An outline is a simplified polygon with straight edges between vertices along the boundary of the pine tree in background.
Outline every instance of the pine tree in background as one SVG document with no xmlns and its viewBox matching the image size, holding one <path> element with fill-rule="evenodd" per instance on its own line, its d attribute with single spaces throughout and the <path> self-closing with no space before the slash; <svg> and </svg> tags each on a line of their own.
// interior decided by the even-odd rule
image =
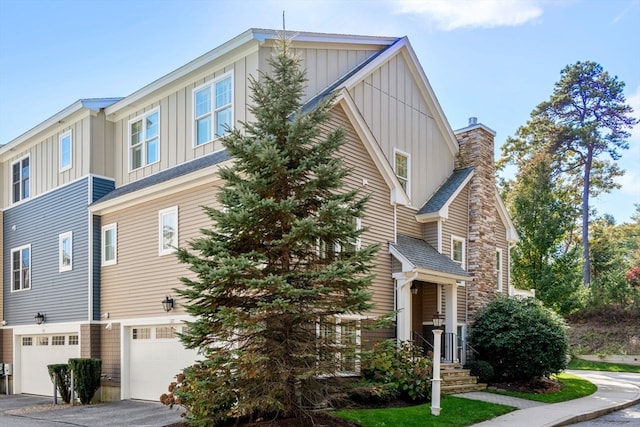
<svg viewBox="0 0 640 427">
<path fill-rule="evenodd" d="M 281 38 L 270 61 L 271 73 L 250 79 L 253 122 L 242 124 L 244 131 L 234 130 L 224 138 L 224 145 L 235 162 L 219 173 L 224 183 L 217 196 L 221 209 L 204 208 L 215 225 L 202 231 L 202 236 L 177 252 L 180 261 L 189 264 L 197 278 L 182 278 L 185 288 L 177 291 L 185 300 L 186 311 L 195 318 L 181 338 L 186 347 L 199 349 L 204 357 L 202 362 L 185 370 L 185 381 L 176 394 L 189 412 L 189 419 L 193 425 L 212 425 L 225 419 L 246 416 L 298 416 L 314 380 L 320 375 L 355 369 L 354 324 L 340 321 L 338 316 L 362 313 L 371 308 L 369 288 L 372 278 L 370 272 L 377 245 L 358 247 L 362 231 L 357 225 L 364 214 L 367 198 L 357 190 L 350 191 L 343 188 L 343 181 L 349 172 L 336 153 L 345 142 L 342 129 L 326 131 L 333 100 L 330 96 L 310 111 L 304 111 L 301 101 L 305 90 L 306 74 L 291 50 L 290 41 Z"/>
</svg>

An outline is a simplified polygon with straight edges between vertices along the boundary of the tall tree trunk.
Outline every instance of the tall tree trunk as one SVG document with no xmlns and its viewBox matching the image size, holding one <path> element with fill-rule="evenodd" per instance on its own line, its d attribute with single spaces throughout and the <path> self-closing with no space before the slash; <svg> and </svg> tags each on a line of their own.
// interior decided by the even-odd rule
<svg viewBox="0 0 640 427">
<path fill-rule="evenodd" d="M 591 148 L 589 148 L 586 158 L 584 174 L 582 210 L 582 229 L 583 251 L 583 283 L 585 287 L 590 287 L 590 256 L 589 233 L 589 204 L 590 174 L 593 156 L 593 152 Z"/>
</svg>

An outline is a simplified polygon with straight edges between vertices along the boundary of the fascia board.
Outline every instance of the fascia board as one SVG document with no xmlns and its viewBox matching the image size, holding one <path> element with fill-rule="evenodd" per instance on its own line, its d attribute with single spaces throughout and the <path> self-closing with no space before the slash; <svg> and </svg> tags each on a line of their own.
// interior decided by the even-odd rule
<svg viewBox="0 0 640 427">
<path fill-rule="evenodd" d="M 392 168 L 368 127 L 363 117 L 359 113 L 355 104 L 346 89 L 342 89 L 338 94 L 336 101 L 336 105 L 341 105 L 344 110 L 366 149 L 386 183 L 391 191 L 390 204 L 410 205 L 410 201 L 403 189 Z"/>
<path fill-rule="evenodd" d="M 389 253 L 399 261 L 401 262 L 402 266 L 403 273 L 410 272 L 415 270 L 415 265 L 412 263 L 390 243 L 389 245 Z"/>
<path fill-rule="evenodd" d="M 419 215 L 415 215 L 417 222 L 422 223 L 433 222 L 431 221 L 442 219 L 448 219 L 449 213 L 449 208 L 451 204 L 462 191 L 468 184 L 474 175 L 476 171 L 472 170 L 462 183 L 458 187 L 439 211 L 431 213 Z"/>
<path fill-rule="evenodd" d="M 417 268 L 416 270 L 418 274 L 418 279 L 422 281 L 439 283 L 442 284 L 454 284 L 458 281 L 468 281 L 472 278 L 466 276 L 462 276 L 454 274 L 449 274 L 429 269 L 421 268 Z"/>
<path fill-rule="evenodd" d="M 89 206 L 89 210 L 92 214 L 101 215 L 107 214 L 156 199 L 181 192 L 204 184 L 217 182 L 222 180 L 217 174 L 221 167 L 228 165 L 232 159 L 223 163 L 210 166 L 188 174 L 136 191 L 99 203 Z M 217 175 L 213 178 L 212 179 L 212 175 Z"/>
</svg>

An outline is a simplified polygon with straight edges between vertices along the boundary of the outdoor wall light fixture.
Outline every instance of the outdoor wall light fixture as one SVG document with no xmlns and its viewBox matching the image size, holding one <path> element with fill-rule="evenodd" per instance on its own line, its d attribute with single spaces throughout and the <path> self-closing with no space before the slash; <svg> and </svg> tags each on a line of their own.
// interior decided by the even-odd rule
<svg viewBox="0 0 640 427">
<path fill-rule="evenodd" d="M 444 315 L 443 315 L 438 312 L 435 312 L 433 316 L 433 326 L 436 328 L 441 328 L 443 324 L 444 320 Z"/>
<path fill-rule="evenodd" d="M 418 293 L 418 287 L 414 284 L 416 283 L 412 283 L 411 287 L 410 288 L 411 292 L 413 295 L 417 295 Z"/>
<path fill-rule="evenodd" d="M 46 317 L 44 313 L 38 312 L 34 317 L 35 321 L 37 325 L 40 325 L 44 323 L 46 319 Z"/>
<path fill-rule="evenodd" d="M 171 311 L 174 307 L 174 300 L 172 297 L 168 296 L 167 295 L 163 301 L 162 300 L 162 305 L 165 312 L 167 312 Z"/>
</svg>

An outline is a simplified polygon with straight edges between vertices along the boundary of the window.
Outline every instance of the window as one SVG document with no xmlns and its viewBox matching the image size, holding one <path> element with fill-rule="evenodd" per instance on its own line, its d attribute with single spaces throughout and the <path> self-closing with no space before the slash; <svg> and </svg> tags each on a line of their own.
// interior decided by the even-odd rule
<svg viewBox="0 0 640 427">
<path fill-rule="evenodd" d="M 325 346 L 329 346 L 334 348 L 336 352 L 333 356 L 324 353 L 320 359 L 326 361 L 335 360 L 341 372 L 357 372 L 358 368 L 357 363 L 357 355 L 361 339 L 359 325 L 359 321 L 355 319 L 341 318 L 334 318 L 332 317 L 318 323 L 317 332 L 320 339 Z"/>
<path fill-rule="evenodd" d="M 409 154 L 402 152 L 398 150 L 394 150 L 394 170 L 397 177 L 402 187 L 406 194 L 409 194 L 410 189 L 409 182 L 410 171 Z"/>
<path fill-rule="evenodd" d="M 349 241 L 343 243 L 342 247 L 336 248 L 341 252 L 354 252 L 360 250 L 361 246 L 361 241 L 360 237 L 356 237 L 356 238 L 347 240 Z M 361 223 L 361 219 L 353 216 L 352 221 L 352 225 L 355 230 L 360 230 L 362 227 Z"/>
<path fill-rule="evenodd" d="M 156 339 L 172 339 L 176 337 L 176 333 L 175 335 L 176 329 L 173 327 L 157 327 L 156 330 Z"/>
<path fill-rule="evenodd" d="M 151 328 L 145 327 L 147 328 L 133 328 L 132 331 L 132 339 L 135 340 L 143 340 L 150 339 L 151 337 Z"/>
<path fill-rule="evenodd" d="M 37 337 L 36 345 L 39 346 L 48 346 L 49 344 L 49 337 L 47 336 L 41 336 Z"/>
<path fill-rule="evenodd" d="M 54 346 L 64 346 L 65 344 L 65 337 L 64 335 L 62 336 L 52 336 L 51 345 Z"/>
<path fill-rule="evenodd" d="M 72 132 L 68 130 L 68 132 L 60 136 L 59 141 L 60 165 L 60 172 L 61 172 L 70 168 L 72 163 Z"/>
<path fill-rule="evenodd" d="M 178 207 L 173 207 L 159 211 L 159 255 L 169 254 L 174 252 L 178 246 Z"/>
<path fill-rule="evenodd" d="M 12 291 L 17 291 L 30 289 L 31 263 L 30 244 L 19 248 L 13 249 L 11 253 L 12 273 L 11 279 L 12 283 Z"/>
<path fill-rule="evenodd" d="M 193 95 L 194 107 L 194 146 L 198 146 L 204 144 L 224 135 L 232 125 L 233 121 L 233 91 L 232 76 L 229 72 L 220 78 L 194 89 Z"/>
<path fill-rule="evenodd" d="M 78 339 L 78 335 L 70 335 L 68 339 L 68 344 L 71 345 L 78 345 L 79 340 Z"/>
<path fill-rule="evenodd" d="M 72 232 L 68 232 L 59 235 L 59 271 L 61 272 L 68 271 L 72 270 Z"/>
<path fill-rule="evenodd" d="M 501 291 L 502 289 L 502 249 L 498 248 L 496 251 L 496 287 L 498 291 Z"/>
<path fill-rule="evenodd" d="M 22 346 L 32 346 L 33 344 L 33 338 L 31 337 L 22 337 Z"/>
<path fill-rule="evenodd" d="M 106 226 L 102 227 L 102 266 L 112 265 L 117 263 L 117 224 L 111 224 Z"/>
<path fill-rule="evenodd" d="M 12 199 L 13 203 L 29 198 L 30 194 L 30 157 L 26 157 L 12 164 Z"/>
<path fill-rule="evenodd" d="M 464 239 L 459 238 L 452 236 L 451 245 L 451 259 L 455 262 L 460 264 L 463 269 L 465 266 L 465 260 Z"/>
<path fill-rule="evenodd" d="M 141 118 L 137 118 L 129 122 L 130 142 L 130 169 L 134 170 L 150 164 L 155 163 L 159 160 L 159 111 L 156 109 Z"/>
</svg>

